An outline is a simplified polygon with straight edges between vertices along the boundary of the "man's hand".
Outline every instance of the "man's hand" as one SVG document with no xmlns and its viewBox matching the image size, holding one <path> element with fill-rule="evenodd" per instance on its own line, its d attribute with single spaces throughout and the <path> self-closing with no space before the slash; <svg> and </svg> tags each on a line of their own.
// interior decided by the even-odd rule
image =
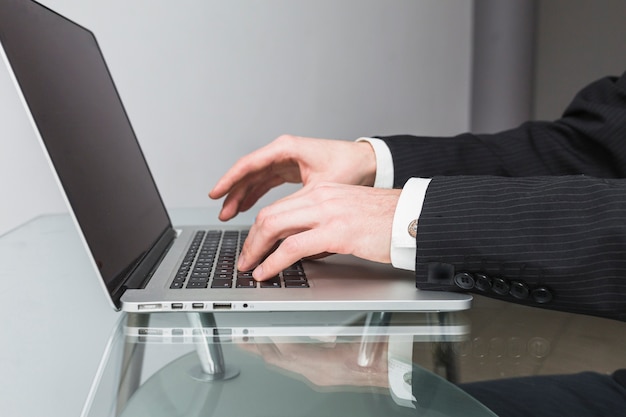
<svg viewBox="0 0 626 417">
<path fill-rule="evenodd" d="M 284 183 L 301 183 L 305 185 L 323 182 L 331 182 L 358 185 L 373 185 L 376 171 L 376 164 L 374 151 L 368 143 L 306 138 L 283 135 L 268 145 L 240 159 L 218 182 L 209 194 L 210 198 L 217 199 L 226 196 L 219 218 L 224 221 L 231 219 L 241 212 L 248 210 L 264 195 L 273 188 Z"/>
<path fill-rule="evenodd" d="M 351 342 L 345 342 L 329 345 L 314 343 L 286 343 L 280 340 L 275 343 L 268 340 L 257 343 L 239 344 L 241 348 L 254 354 L 261 356 L 266 363 L 303 377 L 318 387 L 347 386 L 388 388 L 387 341 L 383 340 L 369 343 L 375 343 L 380 349 L 372 349 L 378 353 L 369 367 L 361 367 L 357 363 L 361 343 Z"/>
<path fill-rule="evenodd" d="M 238 266 L 240 270 L 249 270 L 254 268 L 253 277 L 258 280 L 268 279 L 300 259 L 326 252 L 332 253 L 351 254 L 361 258 L 384 263 L 390 263 L 391 232 L 394 214 L 401 190 L 376 189 L 368 187 L 330 183 L 314 183 L 262 209 L 250 231 L 240 255 Z M 272 248 L 276 249 L 268 255 Z"/>
</svg>

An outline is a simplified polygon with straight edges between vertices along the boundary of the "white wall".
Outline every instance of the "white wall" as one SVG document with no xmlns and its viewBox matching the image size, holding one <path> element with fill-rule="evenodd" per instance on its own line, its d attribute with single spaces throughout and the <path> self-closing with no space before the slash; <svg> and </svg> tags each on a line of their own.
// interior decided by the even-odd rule
<svg viewBox="0 0 626 417">
<path fill-rule="evenodd" d="M 261 1 L 245 0 L 131 0 L 41 0 L 45 4 L 95 31 L 166 204 L 171 207 L 194 207 L 212 204 L 205 196 L 215 181 L 239 156 L 266 143 L 282 133 L 353 139 L 362 135 L 404 133 L 451 135 L 468 129 L 472 19 L 472 2 L 452 0 L 265 0 Z M 0 70 L 0 234 L 37 214 L 65 210 L 5 68 Z"/>
</svg>

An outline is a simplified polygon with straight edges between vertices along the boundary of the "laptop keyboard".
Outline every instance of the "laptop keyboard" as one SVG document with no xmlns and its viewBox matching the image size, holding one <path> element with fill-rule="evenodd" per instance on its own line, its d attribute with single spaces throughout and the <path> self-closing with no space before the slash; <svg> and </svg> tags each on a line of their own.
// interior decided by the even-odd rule
<svg viewBox="0 0 626 417">
<path fill-rule="evenodd" d="M 171 289 L 228 288 L 308 288 L 309 286 L 301 261 L 296 263 L 269 280 L 258 282 L 253 279 L 251 271 L 239 271 L 236 267 L 237 257 L 247 236 L 247 231 L 230 231 L 211 230 L 207 231 L 197 231 L 191 244 L 170 286 Z"/>
</svg>

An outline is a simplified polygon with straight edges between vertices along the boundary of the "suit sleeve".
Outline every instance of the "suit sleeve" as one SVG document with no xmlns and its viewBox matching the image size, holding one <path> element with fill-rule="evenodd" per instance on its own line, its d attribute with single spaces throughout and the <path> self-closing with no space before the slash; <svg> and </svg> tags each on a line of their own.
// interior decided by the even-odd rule
<svg viewBox="0 0 626 417">
<path fill-rule="evenodd" d="M 560 119 L 554 122 L 531 122 L 509 131 L 493 135 L 463 135 L 453 138 L 419 138 L 407 136 L 384 138 L 391 150 L 394 160 L 396 186 L 412 176 L 433 177 L 426 195 L 418 226 L 416 262 L 417 287 L 425 289 L 466 290 L 516 302 L 566 311 L 626 320 L 626 83 L 623 77 L 600 80 L 581 91 Z"/>
<path fill-rule="evenodd" d="M 426 289 L 467 290 L 507 300 L 566 311 L 626 320 L 626 179 L 600 179 L 586 176 L 520 177 L 459 176 L 434 178 L 427 192 L 418 227 L 416 261 L 417 286 Z"/>
<path fill-rule="evenodd" d="M 460 175 L 532 176 L 584 174 L 597 177 L 626 178 L 626 72 L 620 78 L 608 77 L 592 83 L 577 94 L 560 119 L 552 122 L 536 121 L 528 122 L 514 129 L 495 134 L 475 134 L 467 133 L 452 137 L 418 137 L 405 135 L 382 137 L 392 152 L 395 170 L 394 187 L 401 187 L 410 177 L 426 177 Z"/>
</svg>

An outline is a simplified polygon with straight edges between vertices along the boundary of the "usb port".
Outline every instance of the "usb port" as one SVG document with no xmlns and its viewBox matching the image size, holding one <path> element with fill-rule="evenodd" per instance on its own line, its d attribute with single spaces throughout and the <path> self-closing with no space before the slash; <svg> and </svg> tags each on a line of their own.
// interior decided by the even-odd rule
<svg viewBox="0 0 626 417">
<path fill-rule="evenodd" d="M 204 307 L 204 303 L 193 303 L 192 306 L 193 309 L 203 309 Z"/>
<path fill-rule="evenodd" d="M 232 304 L 230 303 L 213 303 L 213 310 L 229 310 L 232 308 Z"/>
<path fill-rule="evenodd" d="M 173 310 L 178 310 L 183 309 L 183 303 L 173 303 L 172 302 L 171 307 Z"/>
</svg>

